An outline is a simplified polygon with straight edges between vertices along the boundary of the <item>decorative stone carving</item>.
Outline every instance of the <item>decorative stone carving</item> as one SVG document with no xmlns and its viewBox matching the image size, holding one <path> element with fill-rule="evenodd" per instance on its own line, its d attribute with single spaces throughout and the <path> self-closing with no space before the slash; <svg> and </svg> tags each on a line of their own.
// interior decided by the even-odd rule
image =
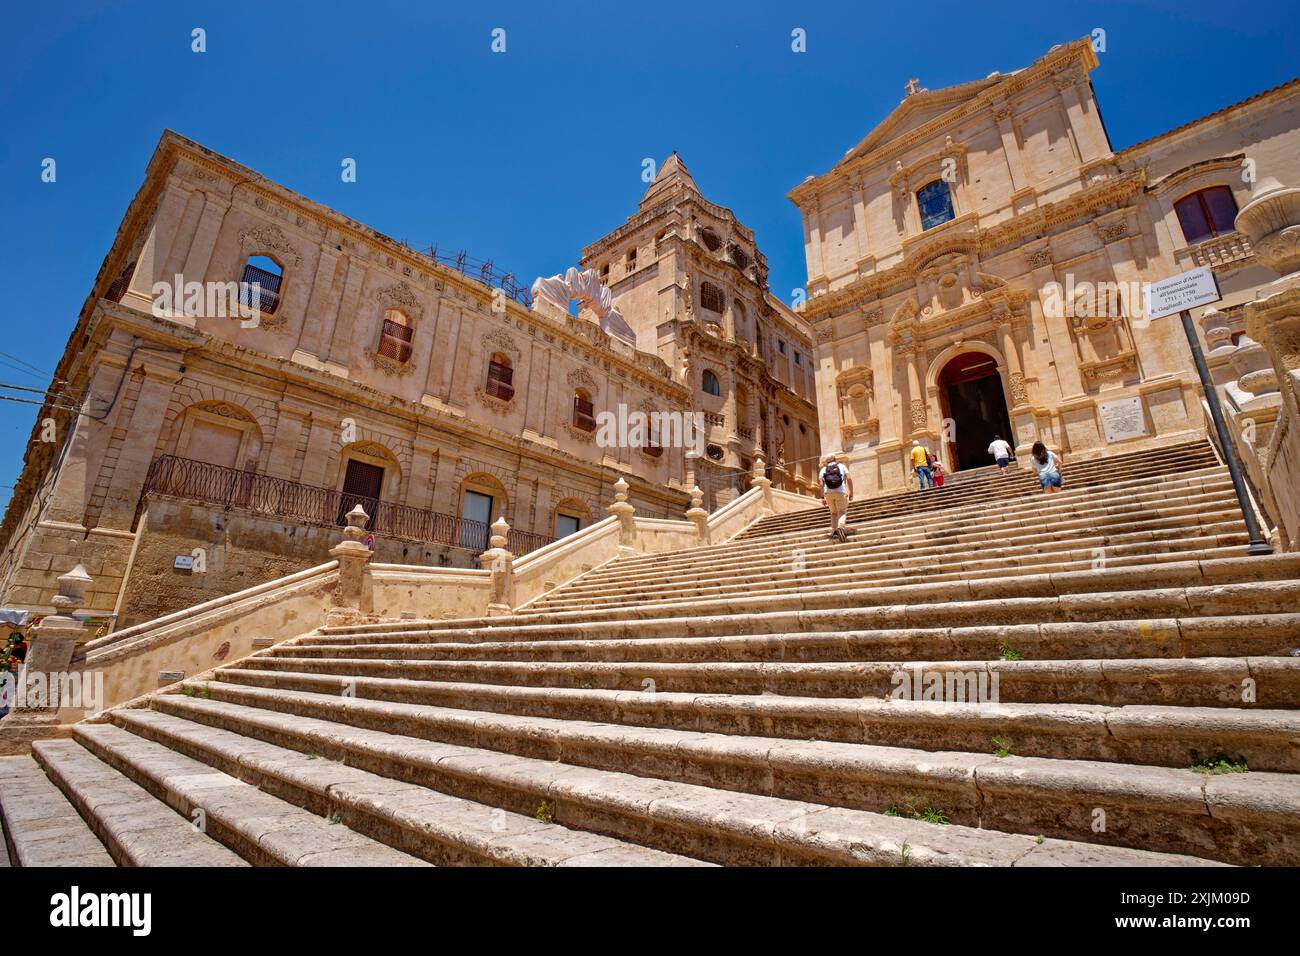
<svg viewBox="0 0 1300 956">
<path fill-rule="evenodd" d="M 1046 248 L 1030 250 L 1025 251 L 1024 255 L 1027 265 L 1032 269 L 1042 268 L 1050 265 L 1052 261 L 1051 252 Z"/>
<path fill-rule="evenodd" d="M 371 361 L 374 368 L 390 375 L 405 376 L 410 374 L 413 370 L 413 365 L 410 361 L 402 362 L 384 355 L 373 349 L 368 349 L 364 352 Z"/>
<path fill-rule="evenodd" d="M 910 403 L 910 413 L 912 425 L 914 430 L 924 428 L 927 424 L 928 419 L 927 414 L 927 409 L 924 401 L 920 399 L 912 399 Z"/>
<path fill-rule="evenodd" d="M 278 227 L 273 224 L 265 224 L 242 230 L 239 235 L 242 250 L 249 255 L 259 255 L 264 254 L 280 259 L 285 267 L 298 264 L 301 260 L 301 256 Z"/>
<path fill-rule="evenodd" d="M 572 370 L 566 377 L 566 381 L 573 388 L 583 388 L 589 391 L 593 397 L 599 393 L 599 388 L 593 375 L 588 370 L 581 368 Z"/>
<path fill-rule="evenodd" d="M 399 281 L 398 283 L 383 289 L 377 295 L 386 308 L 397 308 L 413 319 L 417 318 L 422 310 L 422 302 L 418 296 L 405 281 Z"/>
<path fill-rule="evenodd" d="M 485 354 L 490 354 L 494 352 L 500 352 L 508 356 L 513 363 L 517 363 L 522 356 L 522 352 L 514 338 L 502 329 L 494 329 L 483 336 L 481 340 Z"/>
<path fill-rule="evenodd" d="M 1028 403 L 1029 399 L 1027 385 L 1023 372 L 1015 371 L 1008 374 L 1008 384 L 1013 400 L 1014 406 L 1019 406 Z"/>
</svg>

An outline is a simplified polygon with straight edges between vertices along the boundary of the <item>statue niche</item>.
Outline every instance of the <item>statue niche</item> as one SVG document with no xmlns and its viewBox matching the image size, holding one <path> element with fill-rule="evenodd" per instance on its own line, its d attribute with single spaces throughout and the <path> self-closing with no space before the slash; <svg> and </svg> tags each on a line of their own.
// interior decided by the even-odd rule
<svg viewBox="0 0 1300 956">
<path fill-rule="evenodd" d="M 1123 299 L 1117 284 L 1113 282 L 1082 282 L 1074 290 L 1066 304 L 1079 368 L 1086 382 L 1091 386 L 1117 382 L 1137 376 L 1136 354 L 1131 330 L 1125 315 Z"/>
<path fill-rule="evenodd" d="M 836 380 L 837 394 L 840 408 L 841 438 L 847 446 L 859 439 L 871 439 L 879 436 L 879 422 L 875 409 L 873 372 L 867 367 L 854 367 L 840 373 Z"/>
</svg>

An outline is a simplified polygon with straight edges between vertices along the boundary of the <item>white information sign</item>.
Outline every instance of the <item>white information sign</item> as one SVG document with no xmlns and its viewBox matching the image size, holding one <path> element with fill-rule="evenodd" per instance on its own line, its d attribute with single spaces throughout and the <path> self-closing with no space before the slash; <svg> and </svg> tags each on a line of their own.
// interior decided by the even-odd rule
<svg viewBox="0 0 1300 956">
<path fill-rule="evenodd" d="M 1144 286 L 1145 311 L 1147 319 L 1154 319 L 1215 302 L 1222 299 L 1211 267 L 1201 267 Z"/>
</svg>

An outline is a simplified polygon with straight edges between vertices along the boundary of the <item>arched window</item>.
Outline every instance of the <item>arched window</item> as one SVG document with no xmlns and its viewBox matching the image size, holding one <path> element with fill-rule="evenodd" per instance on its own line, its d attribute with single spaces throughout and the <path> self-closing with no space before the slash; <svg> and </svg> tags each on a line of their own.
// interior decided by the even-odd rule
<svg viewBox="0 0 1300 956">
<path fill-rule="evenodd" d="M 487 376 L 486 393 L 491 396 L 509 402 L 514 396 L 513 377 L 513 369 L 510 358 L 499 352 L 494 352 L 490 357 Z"/>
<path fill-rule="evenodd" d="M 721 289 L 712 283 L 706 281 L 701 284 L 701 308 L 710 311 L 721 314 L 724 309 L 725 300 Z"/>
<path fill-rule="evenodd" d="M 1175 202 L 1174 206 L 1186 241 L 1190 244 L 1198 243 L 1208 238 L 1234 232 L 1234 222 L 1238 208 L 1231 191 L 1227 186 L 1214 186 L 1193 193 Z"/>
<path fill-rule="evenodd" d="M 410 318 L 399 309 L 387 309 L 384 314 L 378 354 L 400 363 L 406 363 L 411 358 L 413 330 L 410 325 Z"/>
<path fill-rule="evenodd" d="M 594 431 L 596 427 L 596 423 L 594 415 L 594 407 L 589 393 L 584 389 L 577 389 L 574 394 L 572 422 L 573 427 L 589 432 Z"/>
<path fill-rule="evenodd" d="M 240 305 L 265 315 L 273 315 L 278 307 L 283 275 L 283 268 L 271 258 L 259 255 L 249 257 L 244 268 L 239 287 Z"/>
<path fill-rule="evenodd" d="M 717 376 L 712 370 L 707 369 L 703 371 L 702 382 L 702 388 L 708 394 L 716 396 L 721 396 L 721 389 L 719 380 Z"/>
<path fill-rule="evenodd" d="M 722 240 L 712 229 L 706 228 L 701 231 L 700 236 L 701 240 L 710 251 L 716 251 L 721 247 Z"/>
<path fill-rule="evenodd" d="M 955 215 L 950 191 L 947 181 L 936 180 L 919 189 L 916 195 L 923 231 L 954 219 Z"/>
<path fill-rule="evenodd" d="M 751 260 L 748 254 L 739 246 L 734 243 L 730 245 L 728 250 L 731 261 L 742 270 L 750 264 Z"/>
<path fill-rule="evenodd" d="M 637 263 L 637 248 L 634 246 L 629 248 L 626 254 L 626 272 L 630 273 L 636 269 Z"/>
</svg>

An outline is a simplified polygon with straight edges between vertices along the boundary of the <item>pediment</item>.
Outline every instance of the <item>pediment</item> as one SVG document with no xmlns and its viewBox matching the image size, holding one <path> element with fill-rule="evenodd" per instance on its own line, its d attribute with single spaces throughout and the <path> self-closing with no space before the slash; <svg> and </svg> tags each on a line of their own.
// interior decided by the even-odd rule
<svg viewBox="0 0 1300 956">
<path fill-rule="evenodd" d="M 984 79 L 931 91 L 927 90 L 906 96 L 894 110 L 861 141 L 844 155 L 842 163 L 873 151 L 892 140 L 900 138 L 912 131 L 960 107 L 1013 74 L 996 74 Z"/>
</svg>

